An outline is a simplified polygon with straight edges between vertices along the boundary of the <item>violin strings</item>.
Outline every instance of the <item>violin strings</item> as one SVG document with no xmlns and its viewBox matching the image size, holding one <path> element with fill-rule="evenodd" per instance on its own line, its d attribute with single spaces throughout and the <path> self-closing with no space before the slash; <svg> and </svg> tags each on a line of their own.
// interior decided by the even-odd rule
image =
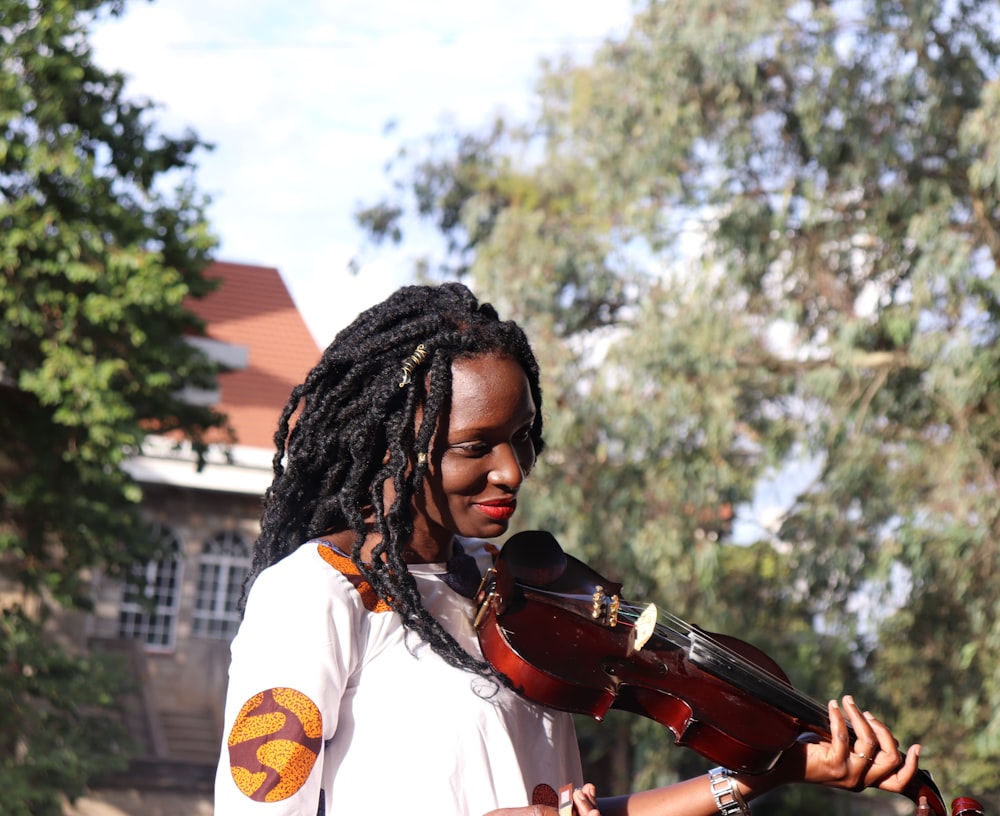
<svg viewBox="0 0 1000 816">
<path fill-rule="evenodd" d="M 698 640 L 709 653 L 739 668 L 777 694 L 794 698 L 803 708 L 813 712 L 817 722 L 829 726 L 827 708 L 748 659 L 717 641 L 706 632 L 698 631 Z M 657 607 L 657 621 L 653 634 L 675 647 L 689 652 L 694 643 L 691 634 L 697 630 L 684 620 Z M 593 600 L 593 594 L 559 592 L 533 587 L 532 592 L 542 595 L 578 602 L 582 606 L 589 606 Z M 624 602 L 619 605 L 618 619 L 633 624 L 647 607 Z"/>
<path fill-rule="evenodd" d="M 698 636 L 700 642 L 714 655 L 738 666 L 777 693 L 794 697 L 800 704 L 814 712 L 821 723 L 829 724 L 827 708 L 753 662 L 714 639 L 710 634 L 699 631 Z M 682 619 L 662 610 L 657 609 L 658 614 L 655 634 L 667 633 L 662 638 L 671 644 L 686 650 L 690 649 L 693 643 L 691 633 L 696 629 Z M 627 620 L 632 616 L 632 623 L 645 608 L 630 604 L 625 604 L 619 607 L 619 618 Z"/>
</svg>

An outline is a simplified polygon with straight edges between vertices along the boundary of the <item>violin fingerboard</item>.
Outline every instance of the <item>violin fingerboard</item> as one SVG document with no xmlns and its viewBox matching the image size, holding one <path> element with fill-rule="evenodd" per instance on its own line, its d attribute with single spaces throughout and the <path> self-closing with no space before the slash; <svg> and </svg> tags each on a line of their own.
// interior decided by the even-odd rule
<svg viewBox="0 0 1000 816">
<path fill-rule="evenodd" d="M 830 727 L 824 711 L 815 701 L 799 692 L 792 686 L 737 654 L 715 642 L 712 638 L 695 629 L 689 633 L 688 660 L 701 669 L 745 691 L 805 724 L 812 727 Z"/>
</svg>

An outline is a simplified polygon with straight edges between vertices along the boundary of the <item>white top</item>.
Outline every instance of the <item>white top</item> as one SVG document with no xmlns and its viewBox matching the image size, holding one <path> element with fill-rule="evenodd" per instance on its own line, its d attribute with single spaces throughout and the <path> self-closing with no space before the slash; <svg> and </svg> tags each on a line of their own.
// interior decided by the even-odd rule
<svg viewBox="0 0 1000 816">
<path fill-rule="evenodd" d="M 397 613 L 386 610 L 347 558 L 324 542 L 309 542 L 258 576 L 249 595 L 245 618 L 233 643 L 222 752 L 216 780 L 215 809 L 217 816 L 236 814 L 316 814 L 403 813 L 481 816 L 491 809 L 539 803 L 556 804 L 556 792 L 566 783 L 583 784 L 579 755 L 571 717 L 531 703 L 481 677 L 449 665 L 416 635 L 406 632 Z M 450 576 L 446 564 L 410 566 L 426 607 L 471 654 L 482 657 L 471 619 L 474 604 L 444 581 Z M 491 561 L 483 541 L 462 541 L 482 572 Z"/>
</svg>

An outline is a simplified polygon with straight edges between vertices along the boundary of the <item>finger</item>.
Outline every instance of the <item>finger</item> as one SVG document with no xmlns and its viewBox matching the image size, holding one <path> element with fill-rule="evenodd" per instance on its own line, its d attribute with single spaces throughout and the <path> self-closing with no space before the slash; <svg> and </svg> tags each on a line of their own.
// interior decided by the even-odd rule
<svg viewBox="0 0 1000 816">
<path fill-rule="evenodd" d="M 830 721 L 831 747 L 835 760 L 842 763 L 847 757 L 850 738 L 845 719 L 843 713 L 837 700 L 833 699 L 828 702 L 828 709 Z"/>
<path fill-rule="evenodd" d="M 885 724 L 866 711 L 864 715 L 878 741 L 876 758 L 865 777 L 865 784 L 900 793 L 916 772 L 919 752 L 919 746 L 913 747 L 904 755 L 899 751 L 898 742 Z"/>
<path fill-rule="evenodd" d="M 845 694 L 844 703 L 855 737 L 851 752 L 851 757 L 865 763 L 873 763 L 881 747 L 881 736 L 875 733 L 874 726 L 868 715 L 862 713 L 852 696 Z"/>
<path fill-rule="evenodd" d="M 906 759 L 899 751 L 899 743 L 886 725 L 879 720 L 870 712 L 866 710 L 865 715 L 878 741 L 871 752 L 875 757 L 865 776 L 865 785 L 881 787 L 883 782 L 897 773 Z"/>
<path fill-rule="evenodd" d="M 848 719 L 853 730 L 855 742 L 861 742 L 866 745 L 875 746 L 878 741 L 873 729 L 871 721 L 864 715 L 852 695 L 845 695 L 843 699 L 844 708 Z"/>
<path fill-rule="evenodd" d="M 895 793 L 902 793 L 911 781 L 917 771 L 921 747 L 918 743 L 909 748 L 901 765 L 876 783 L 879 789 Z"/>
<path fill-rule="evenodd" d="M 859 791 L 875 782 L 870 773 L 878 752 L 878 740 L 871 726 L 851 695 L 844 695 L 843 706 L 848 721 L 853 731 L 853 742 L 844 762 L 845 774 L 844 779 L 845 785 L 849 790 Z"/>
<path fill-rule="evenodd" d="M 854 754 L 869 762 L 874 762 L 880 756 L 883 751 L 889 751 L 889 756 L 893 758 L 898 757 L 897 743 L 888 728 L 868 711 L 862 713 L 852 699 L 849 711 L 855 736 L 854 746 L 851 750 Z"/>
<path fill-rule="evenodd" d="M 898 742 L 887 726 L 877 719 L 869 712 L 865 712 L 865 717 L 878 741 L 879 761 L 884 762 L 893 769 L 898 768 L 903 762 L 898 746 Z"/>
<path fill-rule="evenodd" d="M 582 787 L 574 790 L 573 796 L 575 812 L 578 816 L 601 816 L 597 807 L 596 787 L 591 783 L 585 783 Z"/>
<path fill-rule="evenodd" d="M 877 754 L 876 749 L 855 745 L 850 754 L 850 759 L 859 763 L 864 767 L 872 766 L 875 762 Z M 871 750 L 873 753 L 866 753 Z"/>
</svg>

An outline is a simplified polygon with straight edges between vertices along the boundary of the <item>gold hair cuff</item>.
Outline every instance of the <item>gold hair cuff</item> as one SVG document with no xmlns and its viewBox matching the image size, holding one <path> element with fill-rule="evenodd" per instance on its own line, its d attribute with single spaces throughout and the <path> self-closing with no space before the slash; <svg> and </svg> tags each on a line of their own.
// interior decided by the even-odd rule
<svg viewBox="0 0 1000 816">
<path fill-rule="evenodd" d="M 742 795 L 733 777 L 733 773 L 727 769 L 720 767 L 715 767 L 708 772 L 711 790 L 716 806 L 721 816 L 750 816 L 751 812 Z"/>
<path fill-rule="evenodd" d="M 423 362 L 427 354 L 427 350 L 424 344 L 420 343 L 417 347 L 414 352 L 402 365 L 402 376 L 399 385 L 400 388 L 404 387 L 412 381 L 411 377 L 415 368 Z"/>
</svg>

